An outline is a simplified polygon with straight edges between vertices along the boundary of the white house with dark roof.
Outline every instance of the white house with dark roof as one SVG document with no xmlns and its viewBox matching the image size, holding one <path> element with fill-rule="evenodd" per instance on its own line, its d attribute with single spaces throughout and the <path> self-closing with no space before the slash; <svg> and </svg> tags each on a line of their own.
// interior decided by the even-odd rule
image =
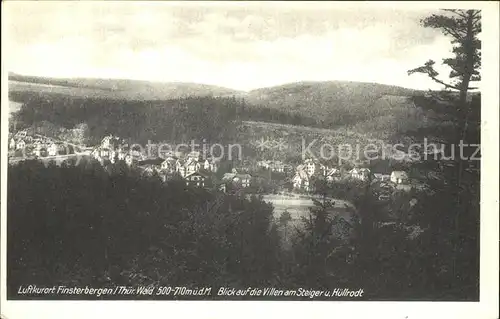
<svg viewBox="0 0 500 319">
<path fill-rule="evenodd" d="M 257 164 L 257 166 L 265 169 L 268 169 L 274 172 L 284 172 L 285 170 L 285 164 L 282 162 L 277 160 L 271 161 L 273 160 L 267 160 L 263 161 L 259 161 Z"/>
<path fill-rule="evenodd" d="M 326 174 L 326 180 L 329 182 L 337 181 L 341 179 L 342 177 L 340 170 L 337 168 L 331 168 L 330 170 L 329 168 Z"/>
<path fill-rule="evenodd" d="M 48 155 L 50 156 L 54 156 L 58 155 L 59 148 L 57 144 L 55 143 L 51 143 L 48 148 L 47 151 L 48 151 Z"/>
<path fill-rule="evenodd" d="M 130 153 L 125 155 L 125 156 L 124 160 L 127 165 L 130 166 L 137 164 L 143 160 L 144 159 L 140 152 L 132 152 Z"/>
<path fill-rule="evenodd" d="M 203 169 L 207 171 L 213 172 L 217 172 L 218 168 L 218 163 L 212 158 L 206 158 L 203 162 Z"/>
<path fill-rule="evenodd" d="M 311 190 L 310 189 L 310 178 L 308 174 L 304 171 L 302 170 L 298 170 L 292 180 L 293 187 L 296 189 L 301 189 L 307 191 Z"/>
<path fill-rule="evenodd" d="M 279 161 L 273 161 L 271 164 L 271 170 L 275 172 L 282 173 L 285 171 L 285 166 L 283 162 Z"/>
<path fill-rule="evenodd" d="M 174 158 L 174 157 L 168 156 L 170 157 L 165 158 L 161 165 L 161 169 L 164 171 L 168 173 L 172 173 L 176 171 L 176 165 L 177 159 Z"/>
<path fill-rule="evenodd" d="M 327 167 L 322 164 L 312 159 L 306 159 L 302 165 L 301 164 L 301 169 L 305 171 L 309 176 L 310 177 L 316 175 L 318 175 L 325 176 Z M 300 167 L 296 168 L 299 169 L 299 168 Z"/>
<path fill-rule="evenodd" d="M 37 144 L 36 144 L 34 149 L 33 152 L 35 156 L 40 157 L 45 157 L 47 154 L 47 150 L 44 144 L 40 143 L 39 143 Z"/>
<path fill-rule="evenodd" d="M 407 184 L 400 184 L 396 185 L 395 189 L 400 191 L 407 192 L 412 192 L 410 191 L 414 188 L 411 185 Z"/>
<path fill-rule="evenodd" d="M 226 183 L 230 183 L 234 186 L 245 188 L 249 187 L 251 184 L 251 180 L 252 176 L 250 174 L 244 173 L 237 173 L 234 169 L 233 172 L 224 174 L 222 178 L 222 182 Z"/>
<path fill-rule="evenodd" d="M 121 139 L 117 136 L 111 135 L 107 135 L 109 136 L 105 136 L 101 142 L 101 146 L 102 148 L 113 149 L 117 149 L 121 147 L 122 145 L 123 140 Z"/>
<path fill-rule="evenodd" d="M 206 184 L 208 177 L 207 175 L 201 172 L 193 172 L 183 177 L 186 181 L 186 185 L 194 186 L 199 187 L 203 187 L 207 186 Z"/>
<path fill-rule="evenodd" d="M 189 175 L 200 170 L 201 166 L 199 162 L 194 158 L 188 158 L 188 160 L 184 163 L 185 169 L 185 174 L 188 175 Z"/>
<path fill-rule="evenodd" d="M 409 178 L 407 173 L 403 171 L 393 171 L 390 176 L 391 183 L 392 182 L 396 184 L 406 184 L 409 182 Z"/>
<path fill-rule="evenodd" d="M 368 179 L 370 175 L 370 170 L 367 168 L 358 168 L 356 167 L 349 171 L 351 178 L 360 180 L 364 181 L 368 180 Z"/>
<path fill-rule="evenodd" d="M 23 139 L 19 139 L 21 140 L 18 140 L 16 144 L 16 148 L 17 150 L 24 149 L 26 147 L 26 143 Z"/>
<path fill-rule="evenodd" d="M 16 140 L 13 138 L 11 138 L 9 144 L 9 149 L 15 149 L 16 147 Z"/>
</svg>

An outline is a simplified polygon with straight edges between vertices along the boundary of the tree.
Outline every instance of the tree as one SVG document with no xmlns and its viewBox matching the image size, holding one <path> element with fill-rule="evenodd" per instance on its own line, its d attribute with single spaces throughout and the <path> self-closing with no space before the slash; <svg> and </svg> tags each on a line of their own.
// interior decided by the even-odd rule
<svg viewBox="0 0 500 319">
<path fill-rule="evenodd" d="M 467 134 L 472 105 L 475 104 L 467 102 L 467 96 L 470 90 L 475 90 L 477 87 L 471 87 L 469 83 L 481 80 L 480 72 L 481 64 L 481 42 L 478 37 L 482 30 L 481 21 L 481 12 L 478 10 L 444 10 L 448 15 L 438 15 L 434 14 L 426 18 L 421 21 L 424 27 L 440 29 L 444 34 L 451 37 L 452 41 L 454 57 L 443 59 L 443 64 L 449 66 L 452 70 L 449 75 L 450 79 L 448 83 L 438 78 L 439 74 L 434 68 L 435 61 L 430 60 L 423 66 L 408 71 L 409 75 L 417 72 L 427 74 L 432 80 L 445 86 L 445 89 L 451 89 L 459 92 L 459 98 L 456 109 L 457 123 L 454 144 L 455 147 L 461 143 L 467 144 L 465 140 Z M 462 178 L 464 167 L 463 159 L 459 159 L 457 167 L 457 185 L 459 193 L 457 197 L 457 203 L 460 204 L 461 193 L 463 193 Z"/>
<path fill-rule="evenodd" d="M 435 61 L 431 60 L 427 61 L 424 65 L 408 71 L 408 74 L 419 73 L 427 74 L 431 79 L 438 83 L 443 85 L 447 89 L 454 90 L 459 92 L 459 98 L 457 110 L 457 114 L 459 118 L 459 133 L 456 138 L 462 138 L 466 129 L 468 117 L 470 112 L 467 101 L 467 95 L 469 91 L 477 89 L 476 87 L 471 87 L 469 83 L 481 80 L 480 72 L 481 64 L 481 42 L 478 37 L 481 32 L 481 12 L 477 10 L 443 10 L 450 14 L 444 15 L 434 14 L 420 21 L 424 27 L 439 29 L 446 35 L 451 37 L 452 41 L 454 57 L 450 58 L 445 58 L 442 63 L 448 66 L 452 69 L 449 75 L 450 81 L 448 82 L 439 78 L 439 73 L 434 69 Z"/>
<path fill-rule="evenodd" d="M 443 64 L 451 68 L 448 82 L 439 77 L 439 73 L 434 69 L 435 62 L 430 60 L 420 67 L 408 71 L 408 74 L 421 73 L 428 75 L 432 80 L 444 86 L 445 90 L 439 93 L 451 105 L 455 106 L 452 110 L 455 117 L 456 123 L 451 146 L 455 148 L 461 143 L 468 144 L 475 143 L 479 130 L 478 112 L 480 108 L 480 99 L 476 94 L 469 103 L 468 96 L 470 92 L 477 89 L 469 84 L 481 80 L 480 72 L 481 66 L 481 43 L 479 36 L 482 30 L 481 21 L 481 12 L 477 10 L 444 10 L 446 14 L 434 14 L 421 21 L 423 26 L 438 29 L 451 38 L 453 57 L 443 59 Z M 475 249 L 477 242 L 477 228 L 470 229 L 478 224 L 479 216 L 478 201 L 478 193 L 479 179 L 466 173 L 464 167 L 466 163 L 465 158 L 454 156 L 455 166 L 447 180 L 454 182 L 443 185 L 438 190 L 442 198 L 448 192 L 453 199 L 445 211 L 454 212 L 453 225 L 449 225 L 453 238 L 452 259 L 453 275 L 456 279 L 468 266 L 463 261 L 466 255 L 470 256 L 470 252 L 477 254 L 477 250 L 468 252 L 467 249 Z M 458 101 L 455 99 L 458 91 Z M 443 251 L 450 248 L 442 248 Z"/>
<path fill-rule="evenodd" d="M 8 199 L 8 244 L 9 294 L 15 296 L 19 286 L 29 282 L 46 285 L 51 282 L 66 284 L 77 281 L 79 285 L 129 285 L 168 284 L 190 287 L 225 285 L 239 288 L 275 285 L 279 263 L 279 237 L 272 224 L 273 207 L 258 197 L 247 198 L 212 192 L 178 183 L 164 183 L 129 172 L 115 171 L 107 172 L 99 166 L 91 167 L 92 162 L 69 167 L 45 166 L 41 161 L 27 160 L 9 168 Z"/>
<path fill-rule="evenodd" d="M 285 209 L 281 214 L 279 218 L 279 222 L 280 226 L 282 226 L 284 230 L 284 232 L 285 242 L 287 239 L 287 232 L 288 224 L 292 219 L 291 214 Z"/>
</svg>

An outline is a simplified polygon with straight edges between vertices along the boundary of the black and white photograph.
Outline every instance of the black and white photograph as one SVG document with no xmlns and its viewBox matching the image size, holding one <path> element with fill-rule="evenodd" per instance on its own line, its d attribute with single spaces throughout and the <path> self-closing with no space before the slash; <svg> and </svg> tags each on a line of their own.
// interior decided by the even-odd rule
<svg viewBox="0 0 500 319">
<path fill-rule="evenodd" d="M 174 302 L 206 303 L 243 302 L 328 305 L 373 302 L 453 302 L 479 306 L 487 298 L 489 307 L 482 309 L 477 318 L 498 318 L 498 27 L 485 21 L 498 21 L 499 2 L 451 2 L 423 5 L 324 2 L 166 1 L 3 1 L 2 13 L 2 190 L 2 300 L 8 304 L 27 301 L 160 302 L 165 309 Z M 5 319 L 29 318 L 5 307 Z M 416 318 L 409 312 L 396 318 Z"/>
</svg>

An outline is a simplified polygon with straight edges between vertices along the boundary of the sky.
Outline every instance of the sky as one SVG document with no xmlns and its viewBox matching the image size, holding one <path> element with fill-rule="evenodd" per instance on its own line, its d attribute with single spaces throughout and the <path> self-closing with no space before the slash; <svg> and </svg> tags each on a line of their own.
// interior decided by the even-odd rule
<svg viewBox="0 0 500 319">
<path fill-rule="evenodd" d="M 221 86 L 241 90 L 247 90 L 293 82 L 339 80 L 383 83 L 418 89 L 435 89 L 440 87 L 423 75 L 407 76 L 407 70 L 420 66 L 430 58 L 438 62 L 452 54 L 450 40 L 437 30 L 421 27 L 419 20 L 437 10 L 408 10 L 363 5 L 341 7 L 332 3 L 232 3 L 228 2 L 207 4 L 196 3 L 138 2 L 62 2 L 50 1 L 44 2 L 20 1 L 8 3 L 6 21 L 7 47 L 6 67 L 11 72 L 28 75 L 59 77 L 123 78 L 164 82 L 194 82 Z M 449 69 L 438 69 L 446 80 Z"/>
</svg>

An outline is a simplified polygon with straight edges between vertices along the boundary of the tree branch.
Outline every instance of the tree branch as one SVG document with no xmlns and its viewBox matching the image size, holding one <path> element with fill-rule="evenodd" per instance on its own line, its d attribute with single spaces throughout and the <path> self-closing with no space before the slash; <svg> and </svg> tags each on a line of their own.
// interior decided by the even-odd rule
<svg viewBox="0 0 500 319">
<path fill-rule="evenodd" d="M 455 89 L 456 90 L 460 90 L 460 88 L 459 87 L 454 85 L 448 84 L 444 82 L 443 81 L 431 76 L 431 79 L 436 82 L 443 85 L 447 88 Z"/>
</svg>

